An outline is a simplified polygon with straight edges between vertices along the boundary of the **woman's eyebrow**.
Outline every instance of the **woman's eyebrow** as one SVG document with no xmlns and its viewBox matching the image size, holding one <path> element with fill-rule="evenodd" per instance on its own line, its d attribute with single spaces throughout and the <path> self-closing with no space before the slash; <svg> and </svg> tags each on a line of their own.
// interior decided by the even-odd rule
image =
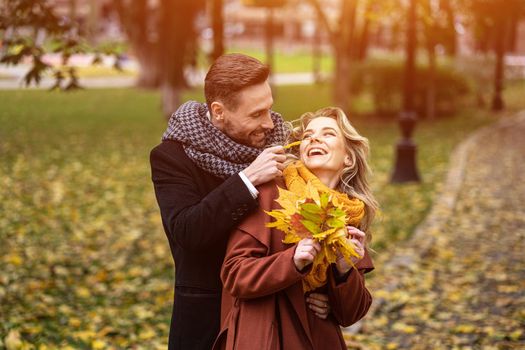
<svg viewBox="0 0 525 350">
<path fill-rule="evenodd" d="M 320 130 L 322 131 L 329 130 L 333 131 L 337 133 L 337 130 L 335 128 L 329 127 L 324 127 Z M 302 133 L 304 134 L 308 132 L 313 132 L 313 130 L 311 129 L 307 129 Z"/>
</svg>

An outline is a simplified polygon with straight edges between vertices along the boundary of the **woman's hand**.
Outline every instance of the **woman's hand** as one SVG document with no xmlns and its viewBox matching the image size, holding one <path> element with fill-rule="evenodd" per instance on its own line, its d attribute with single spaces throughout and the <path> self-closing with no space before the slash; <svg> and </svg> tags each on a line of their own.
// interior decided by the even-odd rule
<svg viewBox="0 0 525 350">
<path fill-rule="evenodd" d="M 347 240 L 354 246 L 355 250 L 359 255 L 359 257 L 351 257 L 352 262 L 355 266 L 364 256 L 365 250 L 364 246 L 365 244 L 366 234 L 362 231 L 352 226 L 348 226 L 348 236 Z M 336 266 L 339 273 L 343 275 L 349 271 L 353 267 L 345 259 L 342 254 L 338 253 L 338 258 L 336 262 Z"/>
<path fill-rule="evenodd" d="M 321 248 L 320 244 L 316 241 L 310 238 L 305 238 L 298 242 L 296 247 L 293 259 L 295 265 L 298 271 L 302 270 L 314 261 L 316 255 L 317 255 Z"/>
</svg>

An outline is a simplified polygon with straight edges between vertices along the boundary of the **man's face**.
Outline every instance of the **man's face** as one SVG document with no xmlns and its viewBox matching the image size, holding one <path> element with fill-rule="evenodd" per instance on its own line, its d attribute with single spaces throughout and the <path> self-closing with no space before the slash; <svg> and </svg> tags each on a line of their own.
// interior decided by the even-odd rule
<svg viewBox="0 0 525 350">
<path fill-rule="evenodd" d="M 227 106 L 222 106 L 222 121 L 216 125 L 222 131 L 232 139 L 238 143 L 252 147 L 261 148 L 265 146 L 268 132 L 273 129 L 274 125 L 270 115 L 270 110 L 273 104 L 272 93 L 268 81 L 260 84 L 248 87 L 240 91 L 238 95 L 238 107 L 234 110 L 230 110 Z"/>
</svg>

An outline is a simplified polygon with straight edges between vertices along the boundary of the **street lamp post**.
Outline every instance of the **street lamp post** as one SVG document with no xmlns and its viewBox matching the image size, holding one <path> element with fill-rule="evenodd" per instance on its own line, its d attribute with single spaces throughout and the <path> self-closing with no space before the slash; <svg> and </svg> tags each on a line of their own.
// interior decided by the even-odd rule
<svg viewBox="0 0 525 350">
<path fill-rule="evenodd" d="M 417 148 L 415 144 L 412 140 L 412 135 L 417 119 L 417 114 L 414 109 L 414 103 L 413 99 L 414 93 L 414 87 L 416 76 L 415 62 L 416 44 L 416 0 L 410 0 L 408 12 L 408 21 L 406 51 L 406 60 L 404 80 L 404 88 L 403 109 L 399 116 L 399 122 L 402 135 L 402 139 L 397 143 L 396 150 L 396 161 L 394 170 L 391 180 L 394 183 L 401 183 L 413 181 L 420 181 L 420 177 L 416 165 L 416 154 Z"/>
<path fill-rule="evenodd" d="M 506 34 L 505 31 L 506 24 L 504 18 L 498 18 L 496 22 L 496 29 L 497 37 L 495 50 L 496 52 L 496 64 L 495 68 L 494 91 L 492 103 L 492 111 L 499 111 L 503 110 L 505 106 L 504 101 L 502 96 L 504 76 L 504 67 L 505 45 Z"/>
</svg>

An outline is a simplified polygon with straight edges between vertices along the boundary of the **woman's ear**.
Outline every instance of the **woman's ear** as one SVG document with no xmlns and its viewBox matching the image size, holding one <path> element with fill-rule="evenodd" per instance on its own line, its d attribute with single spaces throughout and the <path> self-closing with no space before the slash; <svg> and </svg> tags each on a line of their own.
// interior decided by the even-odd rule
<svg viewBox="0 0 525 350">
<path fill-rule="evenodd" d="M 350 156 L 346 155 L 348 156 L 345 156 L 344 163 L 344 165 L 348 167 L 351 166 L 352 166 L 352 162 Z"/>
</svg>

